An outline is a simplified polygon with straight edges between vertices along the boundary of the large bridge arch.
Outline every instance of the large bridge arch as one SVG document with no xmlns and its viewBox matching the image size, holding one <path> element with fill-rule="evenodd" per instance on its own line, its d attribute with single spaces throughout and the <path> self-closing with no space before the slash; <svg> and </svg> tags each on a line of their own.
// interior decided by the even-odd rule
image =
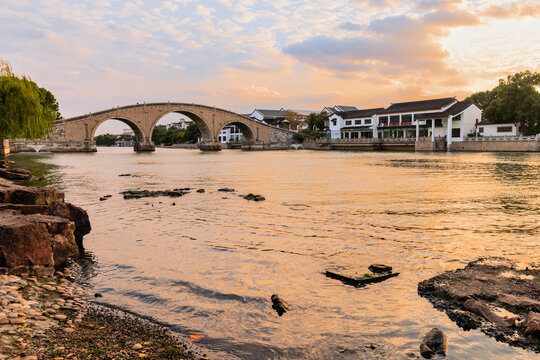
<svg viewBox="0 0 540 360">
<path fill-rule="evenodd" d="M 111 120 L 115 120 L 120 121 L 129 126 L 134 132 L 137 141 L 139 142 L 144 141 L 145 137 L 143 130 L 132 120 L 122 117 L 113 117 L 109 118 L 100 120 L 94 124 L 92 129 L 88 129 L 90 134 L 89 138 L 93 140 L 95 138 L 95 134 L 100 125 L 107 121 Z"/>
<path fill-rule="evenodd" d="M 220 134 L 221 132 L 226 126 L 233 125 L 234 125 L 239 128 L 242 133 L 243 137 L 246 142 L 253 143 L 257 141 L 258 141 L 257 136 L 257 132 L 252 129 L 249 125 L 244 122 L 240 121 L 236 120 L 238 121 L 231 121 L 233 122 L 223 124 L 220 128 L 218 128 L 217 132 L 215 135 L 216 139 Z"/>
<path fill-rule="evenodd" d="M 172 113 L 176 113 L 181 114 L 187 117 L 193 121 L 198 127 L 201 133 L 203 143 L 204 142 L 213 142 L 214 140 L 212 133 L 207 121 L 199 114 L 195 111 L 187 111 L 189 110 L 179 108 L 174 110 L 168 109 L 156 117 L 149 128 L 149 132 L 147 136 L 151 139 L 153 130 L 160 120 L 165 116 Z"/>
</svg>

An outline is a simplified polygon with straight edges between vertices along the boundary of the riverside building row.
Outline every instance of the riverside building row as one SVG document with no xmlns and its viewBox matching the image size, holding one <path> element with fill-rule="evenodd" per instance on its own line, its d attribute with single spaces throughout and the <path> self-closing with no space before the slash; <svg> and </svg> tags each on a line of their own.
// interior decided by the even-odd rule
<svg viewBox="0 0 540 360">
<path fill-rule="evenodd" d="M 429 138 L 433 141 L 437 138 L 445 137 L 448 145 L 455 141 L 463 141 L 464 137 L 476 135 L 483 111 L 470 101 L 458 101 L 454 97 L 436 99 L 397 103 L 392 104 L 386 108 L 377 108 L 360 110 L 338 111 L 332 113 L 328 120 L 329 138 L 334 139 L 377 138 L 414 138 L 417 142 L 420 137 Z"/>
</svg>

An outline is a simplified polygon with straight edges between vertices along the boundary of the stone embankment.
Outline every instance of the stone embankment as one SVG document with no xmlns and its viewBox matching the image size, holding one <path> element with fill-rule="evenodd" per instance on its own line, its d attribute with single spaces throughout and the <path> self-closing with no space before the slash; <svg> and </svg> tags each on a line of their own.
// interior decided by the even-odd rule
<svg viewBox="0 0 540 360">
<path fill-rule="evenodd" d="M 421 282 L 418 286 L 418 293 L 431 301 L 436 308 L 444 310 L 449 317 L 465 330 L 478 329 L 486 334 L 511 345 L 540 352 L 540 264 L 521 265 L 505 258 L 485 258 L 471 262 L 463 269 L 445 272 L 430 279 Z"/>
</svg>

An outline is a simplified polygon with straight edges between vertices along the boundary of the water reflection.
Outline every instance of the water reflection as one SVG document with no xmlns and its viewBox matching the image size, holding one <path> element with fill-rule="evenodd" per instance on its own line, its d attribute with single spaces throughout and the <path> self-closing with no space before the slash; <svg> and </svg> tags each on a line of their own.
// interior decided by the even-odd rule
<svg viewBox="0 0 540 360">
<path fill-rule="evenodd" d="M 35 158 L 53 165 L 51 173 L 60 178 L 68 200 L 89 210 L 93 229 L 85 239 L 85 246 L 91 254 L 85 277 L 94 290 L 104 294 L 103 301 L 163 322 L 182 336 L 198 331 L 206 336 L 201 345 L 230 358 L 257 359 L 279 358 L 298 359 L 403 358 L 407 352 L 418 352 L 418 341 L 431 327 L 438 326 L 449 335 L 449 359 L 494 358 L 532 358 L 536 355 L 501 344 L 476 331 L 464 332 L 416 292 L 417 283 L 441 271 L 455 269 L 482 255 L 506 256 L 519 261 L 539 261 L 540 154 L 437 154 L 297 151 L 257 152 L 223 151 L 218 154 L 203 154 L 196 151 L 158 149 L 157 153 L 141 156 L 128 149 L 102 149 L 94 155 L 60 154 Z M 325 269 L 332 265 L 365 268 L 372 263 L 388 263 L 401 275 L 383 282 L 356 289 L 324 276 Z M 162 190 L 179 187 L 206 188 L 204 195 L 193 192 L 177 199 L 160 198 L 124 200 L 119 192 L 128 189 Z M 260 204 L 217 192 L 222 187 L 234 187 L 238 193 L 260 193 L 268 199 Z M 280 318 L 271 308 L 270 295 L 277 292 L 292 308 Z M 109 200 L 98 201 L 105 194 L 113 195 Z M 118 177 L 125 172 L 138 177 Z M 376 350 L 365 346 L 376 343 Z"/>
</svg>

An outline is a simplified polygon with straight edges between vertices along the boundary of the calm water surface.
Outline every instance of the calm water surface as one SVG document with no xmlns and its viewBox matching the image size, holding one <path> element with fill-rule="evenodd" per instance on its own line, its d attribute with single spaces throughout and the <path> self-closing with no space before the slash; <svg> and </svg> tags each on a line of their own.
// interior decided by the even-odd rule
<svg viewBox="0 0 540 360">
<path fill-rule="evenodd" d="M 449 359 L 536 359 L 539 355 L 507 346 L 476 331 L 464 332 L 417 293 L 417 283 L 442 271 L 456 269 L 481 256 L 503 256 L 525 262 L 540 260 L 540 154 L 466 153 L 321 152 L 301 151 L 265 152 L 223 151 L 219 153 L 160 149 L 150 154 L 134 154 L 131 149 L 101 148 L 94 154 L 14 154 L 14 160 L 39 160 L 49 180 L 66 192 L 66 199 L 88 210 L 94 230 L 85 237 L 85 246 L 95 259 L 93 276 L 89 280 L 94 291 L 104 294 L 103 301 L 159 320 L 183 337 L 194 332 L 206 335 L 200 346 L 208 353 L 226 358 L 259 359 L 306 359 L 406 358 L 408 352 L 418 353 L 419 340 L 435 325 L 447 333 L 449 340 Z M 336 265 L 352 265 L 365 268 L 372 263 L 390 264 L 401 276 L 363 288 L 354 288 L 323 276 L 324 269 Z M 206 194 L 191 193 L 181 198 L 152 198 L 124 200 L 118 192 L 136 188 L 158 190 L 181 187 L 205 188 Z M 292 307 L 282 318 L 271 309 L 269 297 L 278 292 Z M 249 202 L 235 195 L 216 192 L 221 187 L 234 187 L 242 195 L 250 192 L 266 196 L 266 202 Z M 108 194 L 114 195 L 102 203 L 98 197 Z M 378 345 L 377 350 L 365 349 L 372 342 Z M 125 172 L 138 177 L 118 177 Z M 349 349 L 342 353 L 336 351 L 339 346 Z"/>
</svg>

